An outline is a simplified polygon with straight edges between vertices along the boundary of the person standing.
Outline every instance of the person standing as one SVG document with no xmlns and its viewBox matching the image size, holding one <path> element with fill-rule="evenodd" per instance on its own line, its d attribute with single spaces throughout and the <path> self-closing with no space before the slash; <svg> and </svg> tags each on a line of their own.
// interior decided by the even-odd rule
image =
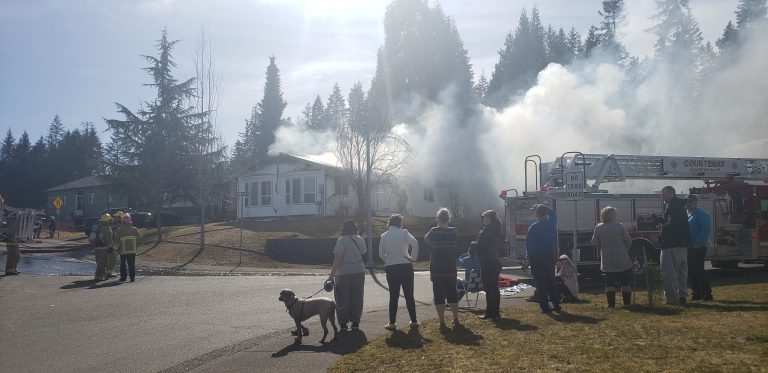
<svg viewBox="0 0 768 373">
<path fill-rule="evenodd" d="M 676 197 L 676 190 L 671 186 L 664 186 L 661 191 L 662 198 L 666 205 L 661 224 L 656 228 L 660 228 L 659 243 L 661 250 L 660 263 L 663 280 L 666 303 L 672 305 L 685 305 L 687 296 L 687 251 L 691 241 L 687 214 L 682 200 Z"/>
<path fill-rule="evenodd" d="M 103 214 L 100 218 L 100 222 L 95 233 L 94 248 L 94 252 L 96 261 L 95 282 L 107 280 L 106 269 L 109 252 L 112 250 L 113 234 L 110 224 L 113 218 L 108 214 Z"/>
<path fill-rule="evenodd" d="M 711 216 L 704 210 L 697 207 L 697 197 L 690 194 L 686 200 L 686 209 L 688 213 L 688 218 L 691 240 L 691 245 L 688 249 L 687 259 L 688 261 L 688 275 L 692 290 L 692 300 L 713 301 L 712 291 L 706 271 L 704 269 L 704 263 L 709 243 L 712 230 L 711 225 Z"/>
<path fill-rule="evenodd" d="M 55 237 L 54 236 L 56 231 L 56 222 L 55 217 L 51 216 L 49 216 L 48 221 L 48 225 L 49 237 L 47 238 L 51 239 Z"/>
<path fill-rule="evenodd" d="M 602 209 L 600 213 L 601 222 L 595 227 L 591 242 L 598 248 L 601 258 L 601 270 L 605 275 L 606 297 L 609 308 L 614 308 L 616 301 L 616 292 L 620 289 L 625 307 L 631 303 L 631 283 L 633 263 L 629 255 L 629 251 L 631 244 L 631 239 L 625 227 L 616 220 L 617 213 L 614 207 L 609 206 Z"/>
<path fill-rule="evenodd" d="M 362 257 L 367 251 L 367 247 L 364 241 L 357 233 L 357 226 L 353 221 L 348 219 L 343 224 L 340 235 L 333 250 L 334 259 L 330 274 L 328 279 L 335 281 L 334 296 L 337 306 L 337 317 L 342 331 L 348 330 L 348 322 L 352 323 L 352 329 L 358 329 L 363 309 L 365 270 Z"/>
<path fill-rule="evenodd" d="M 18 234 L 19 227 L 17 214 L 9 217 L 7 224 L 7 234 L 6 234 L 8 242 L 6 243 L 7 253 L 5 268 L 5 275 L 18 275 L 20 272 L 16 269 L 20 259 L 20 252 Z"/>
<path fill-rule="evenodd" d="M 416 316 L 416 308 L 414 294 L 414 276 L 413 263 L 418 256 L 419 246 L 415 238 L 406 230 L 402 228 L 402 215 L 394 214 L 389 217 L 388 231 L 383 233 L 380 240 L 378 255 L 385 264 L 385 269 L 389 292 L 389 323 L 385 327 L 388 331 L 397 329 L 396 318 L 400 289 L 402 288 L 411 322 L 410 327 L 418 327 L 419 323 Z"/>
<path fill-rule="evenodd" d="M 497 255 L 499 246 L 503 244 L 501 233 L 501 224 L 495 210 L 487 210 L 481 214 L 482 222 L 482 227 L 475 242 L 470 247 L 470 252 L 472 256 L 477 258 L 480 263 L 480 275 L 483 288 L 486 294 L 486 309 L 484 315 L 479 316 L 480 319 L 500 318 L 500 294 L 498 280 L 501 270 L 501 263 Z"/>
<path fill-rule="evenodd" d="M 424 238 L 425 243 L 430 249 L 430 278 L 432 282 L 434 302 L 439 319 L 439 325 L 442 329 L 446 327 L 444 315 L 446 300 L 450 307 L 453 317 L 453 326 L 459 326 L 458 311 L 457 274 L 456 254 L 458 245 L 458 233 L 456 228 L 449 226 L 451 216 L 448 208 L 440 208 L 436 215 L 437 227 L 431 228 Z"/>
<path fill-rule="evenodd" d="M 132 220 L 131 215 L 126 213 L 122 216 L 121 223 L 115 235 L 115 239 L 120 257 L 120 282 L 126 281 L 127 277 L 130 276 L 130 282 L 135 282 L 136 271 L 135 268 L 135 259 L 137 252 L 138 242 L 140 235 L 137 229 L 132 226 Z"/>
<path fill-rule="evenodd" d="M 542 313 L 549 313 L 561 310 L 560 301 L 560 295 L 555 278 L 555 262 L 558 255 L 557 240 L 557 216 L 555 210 L 544 205 L 538 204 L 533 207 L 537 220 L 529 228 L 526 239 L 526 249 L 538 293 L 537 297 Z M 548 305 L 551 300 L 552 308 Z"/>
<path fill-rule="evenodd" d="M 106 264 L 105 273 L 107 279 L 115 277 L 114 273 L 114 269 L 116 265 L 118 256 L 116 248 L 114 247 L 115 237 L 117 230 L 121 223 L 122 217 L 125 214 L 121 211 L 118 211 L 113 214 L 113 217 L 111 223 L 112 238 L 113 246 L 109 248 L 107 258 Z"/>
</svg>

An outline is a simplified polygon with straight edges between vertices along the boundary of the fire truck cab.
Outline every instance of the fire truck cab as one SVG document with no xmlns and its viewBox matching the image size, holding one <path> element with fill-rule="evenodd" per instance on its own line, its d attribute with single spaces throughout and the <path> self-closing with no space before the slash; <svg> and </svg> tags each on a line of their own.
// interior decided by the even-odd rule
<svg viewBox="0 0 768 373">
<path fill-rule="evenodd" d="M 599 269 L 600 258 L 599 251 L 591 242 L 594 227 L 600 220 L 600 209 L 609 206 L 616 207 L 618 214 L 617 219 L 627 228 L 633 240 L 630 252 L 638 272 L 642 272 L 647 261 L 658 262 L 658 229 L 664 210 L 664 204 L 659 193 L 626 193 L 599 189 L 602 183 L 637 179 L 654 180 L 654 188 L 659 189 L 667 184 L 663 180 L 690 180 L 701 181 L 701 186 L 685 191 L 677 191 L 681 199 L 690 194 L 698 196 L 698 206 L 711 214 L 712 233 L 706 259 L 716 267 L 735 267 L 741 262 L 768 262 L 768 159 L 717 158 L 588 154 L 569 152 L 551 162 L 543 163 L 538 155 L 528 156 L 525 161 L 525 186 L 521 192 L 515 189 L 504 189 L 500 196 L 505 202 L 504 218 L 509 257 L 519 259 L 522 265 L 526 262 L 525 241 L 528 228 L 535 219 L 532 205 L 545 204 L 556 210 L 558 243 L 560 252 L 568 255 L 577 265 L 580 272 Z M 581 173 L 580 193 L 573 194 L 573 185 L 566 185 L 566 174 Z M 535 189 L 528 191 L 528 163 L 535 165 Z"/>
</svg>

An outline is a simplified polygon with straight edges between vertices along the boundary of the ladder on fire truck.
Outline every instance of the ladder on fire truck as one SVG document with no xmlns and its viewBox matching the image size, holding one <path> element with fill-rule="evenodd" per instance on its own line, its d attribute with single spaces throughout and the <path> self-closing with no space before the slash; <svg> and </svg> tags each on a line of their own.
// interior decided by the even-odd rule
<svg viewBox="0 0 768 373">
<path fill-rule="evenodd" d="M 768 183 L 768 159 L 750 158 L 721 158 L 699 157 L 631 155 L 601 154 L 584 154 L 580 152 L 567 152 L 552 162 L 538 163 L 538 173 L 541 185 L 550 188 L 563 188 L 565 173 L 572 171 L 583 171 L 584 181 L 593 180 L 592 185 L 587 184 L 586 192 L 598 192 L 601 184 L 605 182 L 617 182 L 629 179 L 692 179 L 710 181 L 740 180 L 745 181 L 760 181 Z M 526 167 L 529 162 L 537 163 L 530 158 L 540 158 L 536 155 L 526 157 Z"/>
</svg>

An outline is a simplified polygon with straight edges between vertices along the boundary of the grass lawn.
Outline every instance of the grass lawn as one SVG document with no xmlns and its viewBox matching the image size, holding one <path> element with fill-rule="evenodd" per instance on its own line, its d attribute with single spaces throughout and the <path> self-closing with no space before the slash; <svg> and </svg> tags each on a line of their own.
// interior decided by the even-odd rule
<svg viewBox="0 0 768 373">
<path fill-rule="evenodd" d="M 658 306 L 652 308 L 638 305 L 607 310 L 604 295 L 583 295 L 580 303 L 564 305 L 564 313 L 551 316 L 538 313 L 535 304 L 503 310 L 503 318 L 495 321 L 479 321 L 473 313 L 462 313 L 461 320 L 465 327 L 441 332 L 434 321 L 426 322 L 418 331 L 405 329 L 373 340 L 357 352 L 345 356 L 330 368 L 330 372 L 451 372 L 463 371 L 484 372 L 544 371 L 766 371 L 768 367 L 768 282 L 718 286 L 714 290 L 715 303 L 691 302 L 688 307 Z M 644 299 L 645 294 L 639 293 L 638 300 Z"/>
<path fill-rule="evenodd" d="M 239 247 L 240 239 L 239 223 L 235 222 L 206 223 L 206 246 L 202 253 L 199 249 L 199 225 L 169 227 L 163 228 L 164 242 L 158 245 L 153 244 L 156 237 L 156 230 L 152 228 L 141 229 L 143 245 L 141 247 L 139 259 L 157 262 L 186 263 L 223 266 L 236 266 L 240 259 Z M 247 219 L 243 224 L 243 255 L 242 266 L 268 268 L 289 268 L 293 267 L 312 268 L 331 268 L 323 265 L 300 265 L 275 261 L 266 255 L 264 249 L 267 239 L 290 238 L 319 238 L 338 237 L 341 225 L 346 218 L 340 217 L 330 217 L 323 219 L 311 217 L 260 221 Z M 405 217 L 405 225 L 414 236 L 424 236 L 434 221 L 434 218 L 425 218 Z M 475 234 L 480 226 L 479 219 L 469 218 L 458 218 L 454 223 L 462 234 Z M 386 230 L 388 217 L 373 217 L 373 230 L 377 236 Z M 428 268 L 428 263 L 418 262 L 416 268 L 423 269 Z M 355 219 L 359 224 L 363 224 L 364 219 Z"/>
</svg>

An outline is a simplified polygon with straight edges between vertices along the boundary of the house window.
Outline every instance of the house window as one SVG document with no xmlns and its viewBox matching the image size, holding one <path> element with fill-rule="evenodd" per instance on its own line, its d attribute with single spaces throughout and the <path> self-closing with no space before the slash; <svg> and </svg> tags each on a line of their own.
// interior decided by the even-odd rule
<svg viewBox="0 0 768 373">
<path fill-rule="evenodd" d="M 249 195 L 250 206 L 254 206 L 252 207 L 258 206 L 259 200 L 258 198 L 259 194 L 258 187 L 259 189 L 259 183 L 255 182 L 254 183 L 250 183 L 250 189 L 248 193 Z"/>
<path fill-rule="evenodd" d="M 95 205 L 95 203 L 96 197 L 95 199 L 96 193 L 92 192 L 91 191 L 88 195 L 88 205 L 92 205 L 91 206 Z"/>
<path fill-rule="evenodd" d="M 301 179 L 299 178 L 295 178 L 291 180 L 292 190 L 291 197 L 292 203 L 296 204 L 298 203 L 302 203 L 301 181 Z"/>
<path fill-rule="evenodd" d="M 65 205 L 67 205 L 67 198 L 66 196 L 62 196 L 62 206 Z"/>
<path fill-rule="evenodd" d="M 268 206 L 272 205 L 272 194 L 271 181 L 262 181 L 261 184 L 260 205 L 264 206 Z"/>
<path fill-rule="evenodd" d="M 434 190 L 431 188 L 424 188 L 424 201 L 430 202 L 434 202 Z"/>
<path fill-rule="evenodd" d="M 336 176 L 334 180 L 334 195 L 348 195 L 349 193 L 349 182 L 348 184 L 346 177 Z"/>
<path fill-rule="evenodd" d="M 285 182 L 285 201 L 286 205 L 289 204 L 291 204 L 291 189 L 290 185 L 291 185 L 290 179 L 286 179 Z"/>
<path fill-rule="evenodd" d="M 303 203 L 315 203 L 316 201 L 317 188 L 316 187 L 316 177 L 304 177 L 303 180 Z"/>
<path fill-rule="evenodd" d="M 249 183 L 245 183 L 244 188 L 243 202 L 243 206 L 249 206 Z"/>
</svg>

